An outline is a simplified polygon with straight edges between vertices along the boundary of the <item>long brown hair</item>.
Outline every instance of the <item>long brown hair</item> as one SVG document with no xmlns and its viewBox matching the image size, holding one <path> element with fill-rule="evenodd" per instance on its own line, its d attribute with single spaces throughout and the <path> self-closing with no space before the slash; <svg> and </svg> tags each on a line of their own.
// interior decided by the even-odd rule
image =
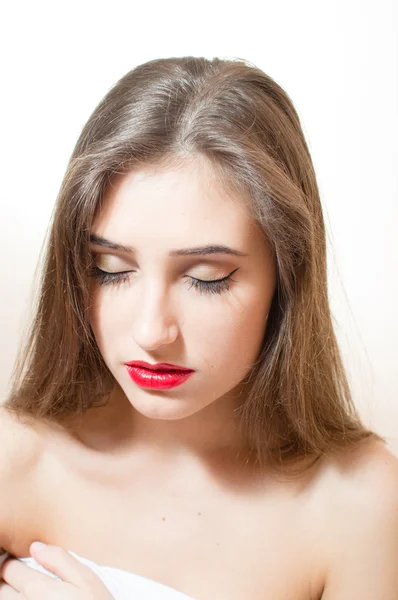
<svg viewBox="0 0 398 600">
<path fill-rule="evenodd" d="M 35 310 L 23 348 L 21 344 L 11 379 L 11 390 L 3 406 L 17 415 L 66 424 L 69 417 L 81 416 L 88 408 L 105 404 L 115 385 L 115 380 L 102 359 L 87 318 L 89 308 L 90 228 L 112 175 L 145 165 L 167 166 L 201 155 L 210 160 L 221 179 L 245 201 L 274 251 L 277 270 L 277 281 L 261 352 L 245 382 L 247 393 L 238 411 L 242 432 L 260 464 L 271 462 L 298 464 L 300 459 L 334 453 L 372 438 L 385 442 L 385 438 L 364 427 L 354 405 L 336 339 L 328 300 L 325 227 L 315 172 L 297 113 L 287 93 L 269 75 L 244 59 L 225 60 L 196 57 L 180 57 L 153 60 L 134 68 L 117 82 L 98 105 L 81 132 L 67 167 L 49 227 Z"/>
</svg>

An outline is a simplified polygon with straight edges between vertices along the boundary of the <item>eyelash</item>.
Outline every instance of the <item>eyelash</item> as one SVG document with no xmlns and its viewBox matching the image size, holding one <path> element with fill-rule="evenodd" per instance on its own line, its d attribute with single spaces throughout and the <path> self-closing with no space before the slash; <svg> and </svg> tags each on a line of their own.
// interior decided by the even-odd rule
<svg viewBox="0 0 398 600">
<path fill-rule="evenodd" d="M 206 294 L 220 294 L 225 291 L 229 291 L 229 287 L 230 281 L 236 281 L 231 276 L 239 269 L 237 268 L 224 278 L 219 280 L 205 281 L 191 277 L 190 276 L 191 282 L 190 290 L 193 285 L 202 295 L 202 291 Z M 97 267 L 93 267 L 89 276 L 98 279 L 100 285 L 117 285 L 128 280 L 128 276 L 130 272 L 109 273 Z"/>
</svg>

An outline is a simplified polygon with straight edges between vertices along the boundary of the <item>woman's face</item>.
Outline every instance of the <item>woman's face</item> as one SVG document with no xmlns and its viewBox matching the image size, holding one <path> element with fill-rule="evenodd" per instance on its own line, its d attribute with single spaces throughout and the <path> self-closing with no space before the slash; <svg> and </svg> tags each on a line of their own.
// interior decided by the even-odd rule
<svg viewBox="0 0 398 600">
<path fill-rule="evenodd" d="M 157 419 L 180 419 L 194 414 L 222 397 L 231 399 L 259 354 L 276 282 L 274 261 L 261 231 L 252 222 L 247 208 L 233 200 L 221 187 L 208 162 L 203 160 L 185 164 L 181 168 L 162 170 L 141 170 L 117 176 L 105 193 L 103 207 L 93 223 L 91 234 L 134 249 L 131 253 L 112 250 L 97 244 L 91 244 L 95 265 L 107 273 L 128 272 L 122 281 L 101 285 L 98 279 L 92 279 L 90 322 L 104 361 L 133 407 L 147 417 Z M 131 379 L 125 363 L 134 360 L 151 363 L 166 362 L 196 370 L 183 384 L 168 390 L 155 390 L 140 386 Z M 225 246 L 240 252 L 242 256 L 225 253 L 170 256 L 172 250 L 215 245 Z M 221 279 L 231 274 L 229 289 L 222 285 L 210 291 L 193 284 L 195 278 L 204 281 Z"/>
</svg>

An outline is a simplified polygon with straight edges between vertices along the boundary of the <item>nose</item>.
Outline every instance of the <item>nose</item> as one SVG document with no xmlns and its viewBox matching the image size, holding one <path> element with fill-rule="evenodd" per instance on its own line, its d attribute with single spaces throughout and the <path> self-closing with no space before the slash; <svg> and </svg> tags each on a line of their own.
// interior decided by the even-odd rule
<svg viewBox="0 0 398 600">
<path fill-rule="evenodd" d="M 164 288 L 156 284 L 147 287 L 146 291 L 139 299 L 133 310 L 134 314 L 133 337 L 136 343 L 147 352 L 153 351 L 161 346 L 173 343 L 177 337 L 179 328 L 175 314 L 173 310 L 170 295 L 167 295 Z"/>
</svg>

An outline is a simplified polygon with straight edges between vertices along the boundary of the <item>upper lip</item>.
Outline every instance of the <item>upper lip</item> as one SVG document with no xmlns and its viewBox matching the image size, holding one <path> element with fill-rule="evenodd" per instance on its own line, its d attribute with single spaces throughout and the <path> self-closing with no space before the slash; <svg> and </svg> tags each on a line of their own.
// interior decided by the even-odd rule
<svg viewBox="0 0 398 600">
<path fill-rule="evenodd" d="M 124 364 L 131 366 L 141 367 L 149 369 L 156 371 L 169 370 L 192 371 L 191 369 L 168 363 L 163 363 L 151 364 L 144 361 L 131 361 Z"/>
</svg>

